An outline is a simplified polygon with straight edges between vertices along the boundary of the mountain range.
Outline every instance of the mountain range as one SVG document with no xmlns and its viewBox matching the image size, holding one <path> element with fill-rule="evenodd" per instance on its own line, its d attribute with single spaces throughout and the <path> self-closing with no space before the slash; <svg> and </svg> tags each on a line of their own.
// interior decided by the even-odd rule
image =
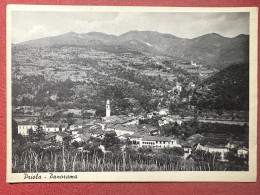
<svg viewBox="0 0 260 195">
<path fill-rule="evenodd" d="M 18 45 L 26 45 L 38 47 L 68 45 L 77 45 L 86 46 L 90 45 L 109 46 L 118 46 L 137 51 L 141 51 L 163 55 L 171 56 L 177 59 L 188 61 L 192 60 L 200 64 L 201 64 L 219 69 L 226 67 L 233 64 L 249 64 L 249 35 L 242 34 L 232 38 L 227 38 L 215 33 L 206 34 L 192 39 L 180 38 L 170 34 L 165 34 L 154 31 L 138 31 L 130 31 L 119 36 L 111 35 L 99 32 L 79 33 L 71 32 L 56 36 L 42 38 L 28 41 L 17 44 Z"/>
</svg>

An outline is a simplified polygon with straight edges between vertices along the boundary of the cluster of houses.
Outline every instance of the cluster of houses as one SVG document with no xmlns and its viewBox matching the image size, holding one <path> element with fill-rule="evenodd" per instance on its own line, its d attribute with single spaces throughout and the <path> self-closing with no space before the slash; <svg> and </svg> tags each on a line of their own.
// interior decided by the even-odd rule
<svg viewBox="0 0 260 195">
<path fill-rule="evenodd" d="M 34 133 L 38 127 L 38 125 L 37 120 L 28 120 L 24 121 L 18 122 L 18 134 L 25 136 L 29 135 L 29 130 L 32 129 Z M 50 132 L 54 132 L 65 131 L 67 129 L 68 125 L 67 123 L 63 123 L 59 122 L 55 123 L 43 123 L 41 120 L 40 128 L 46 133 Z"/>
<path fill-rule="evenodd" d="M 225 156 L 231 149 L 237 148 L 237 155 L 245 157 L 248 153 L 248 148 L 245 147 L 243 142 L 231 140 L 227 138 L 215 136 L 216 137 L 203 137 L 203 136 L 199 134 L 195 134 L 195 135 L 190 136 L 187 140 L 181 143 L 182 146 L 184 150 L 184 158 L 186 158 L 190 155 L 191 155 L 193 150 L 199 150 L 211 153 L 219 153 L 222 161 L 226 161 Z"/>
<path fill-rule="evenodd" d="M 114 131 L 117 137 L 121 140 L 130 140 L 133 148 L 141 148 L 148 147 L 157 149 L 164 148 L 182 147 L 184 151 L 184 158 L 187 158 L 195 150 L 200 150 L 212 153 L 220 153 L 221 160 L 225 161 L 225 154 L 229 152 L 233 148 L 237 148 L 237 155 L 241 155 L 244 156 L 248 154 L 248 148 L 243 147 L 244 143 L 238 143 L 230 141 L 227 137 L 203 137 L 202 135 L 198 134 L 193 135 L 185 141 L 181 141 L 174 137 L 166 137 L 160 136 L 160 126 L 166 124 L 169 122 L 176 122 L 181 126 L 181 118 L 178 116 L 171 117 L 163 114 L 167 111 L 161 112 L 163 115 L 159 121 L 159 127 L 147 124 L 139 124 L 139 117 L 119 115 L 115 116 L 110 116 L 110 102 L 107 100 L 106 109 L 106 116 L 99 120 L 87 119 L 89 120 L 79 120 L 75 122 L 75 124 L 69 126 L 67 123 L 57 122 L 55 123 L 32 120 L 23 121 L 18 123 L 18 133 L 24 136 L 28 136 L 29 130 L 30 128 L 35 132 L 40 125 L 41 129 L 45 132 L 44 140 L 40 141 L 41 145 L 46 148 L 51 147 L 64 142 L 70 136 L 70 143 L 77 142 L 79 143 L 84 142 L 86 143 L 92 137 L 103 139 L 108 131 L 109 132 Z M 151 116 L 148 114 L 147 118 Z"/>
</svg>

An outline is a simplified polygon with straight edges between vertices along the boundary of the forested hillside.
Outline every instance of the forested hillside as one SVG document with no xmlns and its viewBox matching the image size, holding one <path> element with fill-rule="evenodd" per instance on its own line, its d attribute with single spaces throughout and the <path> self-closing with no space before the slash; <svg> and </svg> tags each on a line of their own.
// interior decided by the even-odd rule
<svg viewBox="0 0 260 195">
<path fill-rule="evenodd" d="M 220 71 L 214 75 L 203 82 L 202 86 L 207 89 L 202 94 L 198 96 L 197 106 L 200 108 L 205 108 L 210 109 L 210 108 L 222 110 L 243 110 L 248 111 L 249 107 L 249 66 L 245 64 L 238 65 L 232 65 Z"/>
</svg>

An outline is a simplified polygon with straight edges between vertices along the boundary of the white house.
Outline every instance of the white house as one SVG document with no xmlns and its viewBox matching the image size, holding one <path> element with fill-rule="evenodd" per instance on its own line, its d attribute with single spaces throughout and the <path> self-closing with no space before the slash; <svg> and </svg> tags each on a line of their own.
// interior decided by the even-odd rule
<svg viewBox="0 0 260 195">
<path fill-rule="evenodd" d="M 153 117 L 153 113 L 148 113 L 147 116 L 148 119 L 151 119 Z"/>
<path fill-rule="evenodd" d="M 158 148 L 175 147 L 180 147 L 182 146 L 178 144 L 176 139 L 168 137 L 149 136 L 146 136 L 142 138 L 140 142 L 140 147 L 149 147 Z"/>
<path fill-rule="evenodd" d="M 201 150 L 211 153 L 220 153 L 222 162 L 224 159 L 225 161 L 225 154 L 229 152 L 229 148 L 220 146 L 215 146 L 217 145 L 211 144 L 209 143 L 205 145 L 201 145 L 199 142 L 196 148 L 197 150 Z"/>
<path fill-rule="evenodd" d="M 198 65 L 194 62 L 192 60 L 190 64 L 193 66 L 195 66 Z"/>
<path fill-rule="evenodd" d="M 67 128 L 68 124 L 66 123 L 48 123 L 50 124 L 46 124 L 44 128 L 44 131 L 47 132 L 56 132 L 60 131 L 60 127 L 62 132 L 63 131 Z"/>
<path fill-rule="evenodd" d="M 56 136 L 56 142 L 58 142 L 62 143 L 63 142 L 65 138 L 69 136 L 67 133 L 63 132 L 59 132 Z"/>
<path fill-rule="evenodd" d="M 74 136 L 79 134 L 83 132 L 83 130 L 82 129 L 76 128 L 77 129 L 71 130 L 71 134 L 74 135 Z"/>
<path fill-rule="evenodd" d="M 178 125 L 182 125 L 182 121 L 181 118 L 175 118 L 174 120 Z"/>
<path fill-rule="evenodd" d="M 69 130 L 73 131 L 74 130 L 78 127 L 75 125 L 70 125 Z"/>
<path fill-rule="evenodd" d="M 196 85 L 192 82 L 190 82 L 189 85 L 190 88 L 194 89 Z"/>
<path fill-rule="evenodd" d="M 244 158 L 247 154 L 248 155 L 249 152 L 247 148 L 239 148 L 237 151 L 237 155 L 239 156 L 243 156 Z"/>
<path fill-rule="evenodd" d="M 155 111 L 154 112 L 148 113 L 147 114 L 147 118 L 149 119 L 153 118 L 153 117 L 158 115 L 159 113 Z"/>
<path fill-rule="evenodd" d="M 50 99 L 54 101 L 56 101 L 58 96 L 56 95 L 58 94 L 54 94 L 50 96 Z"/>
<path fill-rule="evenodd" d="M 169 110 L 167 109 L 161 109 L 159 112 L 160 117 L 161 116 L 165 116 L 169 114 Z"/>
<path fill-rule="evenodd" d="M 45 130 L 47 132 L 58 132 L 59 130 L 59 126 L 51 124 L 47 124 Z"/>
<path fill-rule="evenodd" d="M 182 90 L 182 85 L 180 83 L 176 82 L 176 88 L 178 92 L 181 92 Z"/>
<path fill-rule="evenodd" d="M 164 125 L 165 125 L 163 120 L 159 120 L 158 123 L 158 124 L 160 127 Z"/>
<path fill-rule="evenodd" d="M 18 128 L 18 134 L 24 135 L 28 135 L 28 130 L 31 129 L 34 131 L 36 131 L 37 126 L 36 125 L 28 124 L 22 124 L 20 125 L 19 123 Z"/>
<path fill-rule="evenodd" d="M 34 131 L 36 131 L 37 127 L 37 121 L 33 121 L 27 120 L 29 121 L 24 121 L 19 123 L 18 126 L 18 134 L 24 135 L 24 136 L 28 135 L 28 130 L 31 129 Z M 46 126 L 43 124 L 41 124 L 40 127 L 44 130 Z"/>
</svg>

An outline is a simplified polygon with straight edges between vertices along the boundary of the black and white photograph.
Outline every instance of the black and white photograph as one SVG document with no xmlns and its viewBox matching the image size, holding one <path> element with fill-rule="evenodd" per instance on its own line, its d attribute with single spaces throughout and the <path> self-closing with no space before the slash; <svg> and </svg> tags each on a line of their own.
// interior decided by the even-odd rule
<svg viewBox="0 0 260 195">
<path fill-rule="evenodd" d="M 257 11 L 253 8 L 165 8 L 131 7 L 35 6 L 23 6 L 15 5 L 8 8 L 7 48 L 9 52 L 7 65 L 8 155 L 7 164 L 8 182 L 20 182 L 129 181 L 252 181 L 256 180 L 257 86 Z"/>
</svg>

